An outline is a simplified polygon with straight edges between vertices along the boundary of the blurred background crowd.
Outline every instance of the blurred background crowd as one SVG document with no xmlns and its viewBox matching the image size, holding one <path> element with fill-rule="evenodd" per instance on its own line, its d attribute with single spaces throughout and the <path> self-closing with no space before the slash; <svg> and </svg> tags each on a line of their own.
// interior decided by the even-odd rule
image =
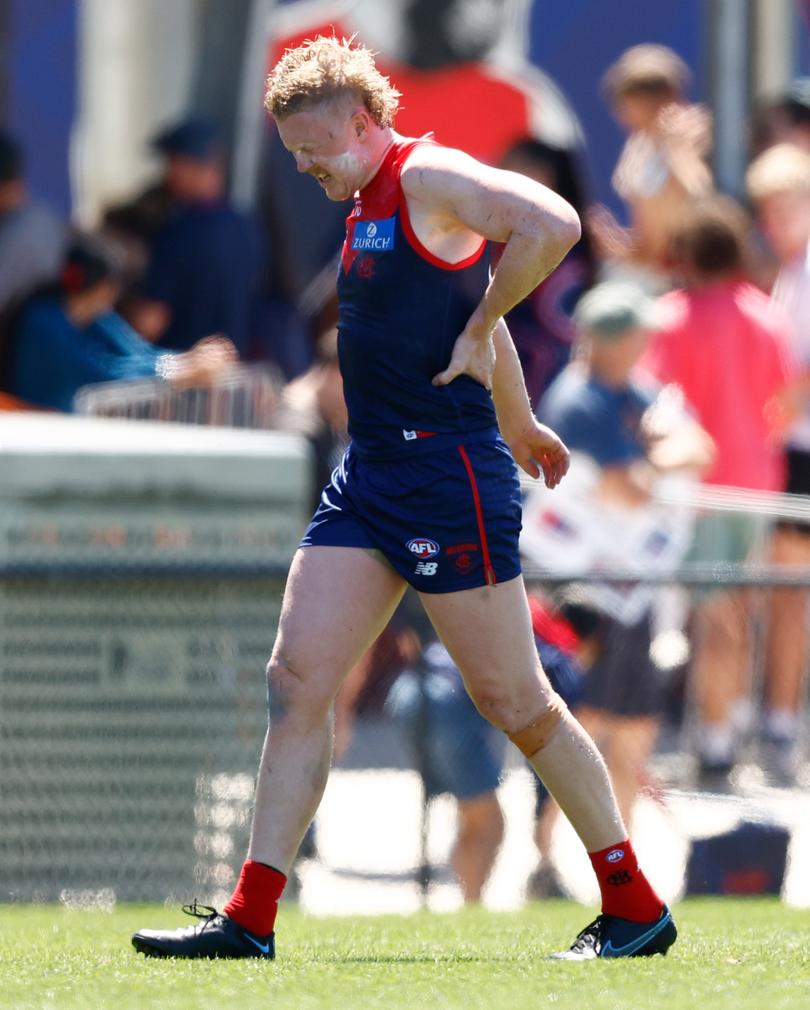
<svg viewBox="0 0 810 1010">
<path fill-rule="evenodd" d="M 0 149 L 0 410 L 181 418 L 188 391 L 209 390 L 194 420 L 299 432 L 313 445 L 313 500 L 348 442 L 337 349 L 334 284 L 346 207 L 327 205 L 308 178 L 298 178 L 261 109 L 263 75 L 283 49 L 321 32 L 354 35 L 372 47 L 404 97 L 396 128 L 407 135 L 426 134 L 553 188 L 575 206 L 583 221 L 583 236 L 558 269 L 508 315 L 537 416 L 560 433 L 574 454 L 568 491 L 527 491 L 525 550 L 538 648 L 550 676 L 604 750 L 627 818 L 640 791 L 657 791 L 654 754 L 688 750 L 690 783 L 727 791 L 744 758 L 770 787 L 805 787 L 807 623 L 810 523 L 810 75 L 810 26 L 804 2 L 547 3 L 542 0 L 366 0 L 280 3 L 174 0 L 169 4 L 98 0 L 20 3 L 1 2 L 3 43 Z M 459 824 L 452 862 L 467 900 L 478 901 L 504 832 L 497 794 L 505 748 L 474 710 L 445 651 L 407 606 L 350 678 L 339 700 L 338 742 L 345 754 L 357 713 L 385 711 L 415 742 L 428 795 L 449 793 L 458 800 Z M 537 782 L 535 894 L 561 893 L 549 853 L 554 812 Z M 756 594 L 745 580 L 752 567 L 790 574 Z M 246 392 L 262 400 L 245 422 L 236 408 Z M 680 585 L 643 584 L 650 573 Z"/>
</svg>

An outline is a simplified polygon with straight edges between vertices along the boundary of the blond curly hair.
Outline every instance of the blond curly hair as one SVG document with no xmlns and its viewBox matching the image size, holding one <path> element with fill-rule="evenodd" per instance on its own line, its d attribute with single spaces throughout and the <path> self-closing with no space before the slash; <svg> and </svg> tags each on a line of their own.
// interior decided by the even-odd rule
<svg viewBox="0 0 810 1010">
<path fill-rule="evenodd" d="M 267 78 L 265 108 L 275 119 L 282 119 L 308 106 L 349 95 L 358 97 L 364 104 L 374 121 L 381 127 L 391 126 L 399 105 L 400 94 L 387 78 L 377 69 L 372 51 L 361 45 L 356 45 L 354 39 L 319 36 L 295 48 L 286 50 Z"/>
</svg>

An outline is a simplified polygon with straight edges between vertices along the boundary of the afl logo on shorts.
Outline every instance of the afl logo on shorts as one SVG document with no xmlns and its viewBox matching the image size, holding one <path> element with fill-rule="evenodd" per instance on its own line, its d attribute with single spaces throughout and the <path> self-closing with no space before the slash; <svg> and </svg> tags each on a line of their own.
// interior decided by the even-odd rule
<svg viewBox="0 0 810 1010">
<path fill-rule="evenodd" d="M 426 538 L 414 538 L 406 543 L 407 549 L 418 558 L 423 560 L 431 558 L 440 553 L 440 546 L 433 540 Z"/>
<path fill-rule="evenodd" d="M 605 857 L 606 861 L 610 863 L 614 863 L 619 861 L 624 858 L 625 854 L 624 850 L 620 848 L 617 848 L 610 851 Z"/>
</svg>

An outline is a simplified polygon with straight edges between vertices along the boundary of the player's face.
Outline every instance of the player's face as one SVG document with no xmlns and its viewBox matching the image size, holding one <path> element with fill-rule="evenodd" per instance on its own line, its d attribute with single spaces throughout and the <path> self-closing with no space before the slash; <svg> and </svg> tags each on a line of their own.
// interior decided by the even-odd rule
<svg viewBox="0 0 810 1010">
<path fill-rule="evenodd" d="M 290 115 L 278 121 L 277 125 L 281 141 L 295 159 L 298 171 L 314 176 L 330 200 L 339 201 L 351 198 L 356 190 L 360 188 L 367 171 L 364 156 L 366 152 L 358 134 L 356 117 L 351 108 L 344 103 L 325 103 Z"/>
</svg>

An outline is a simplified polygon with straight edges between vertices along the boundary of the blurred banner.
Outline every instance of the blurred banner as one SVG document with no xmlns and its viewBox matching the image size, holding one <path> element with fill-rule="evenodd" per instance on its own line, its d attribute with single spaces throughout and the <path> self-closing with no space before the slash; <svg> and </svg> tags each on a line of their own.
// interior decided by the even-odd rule
<svg viewBox="0 0 810 1010">
<path fill-rule="evenodd" d="M 633 0 L 622 6 L 622 16 L 596 0 L 577 0 L 563 5 L 533 0 L 393 0 L 382 5 L 374 0 L 292 0 L 275 5 L 267 61 L 270 67 L 285 49 L 322 33 L 357 38 L 377 52 L 377 63 L 403 94 L 395 128 L 412 137 L 433 131 L 438 141 L 462 149 L 491 164 L 499 164 L 513 144 L 532 136 L 555 146 L 581 149 L 594 198 L 622 211 L 608 182 L 624 140 L 600 94 L 599 83 L 606 70 L 627 46 L 653 40 L 673 47 L 694 70 L 696 95 L 702 96 L 701 68 L 704 7 L 698 0 L 666 0 L 654 5 Z M 312 198 L 309 180 L 299 175 L 268 122 L 268 141 L 260 192 L 274 233 L 280 236 L 285 249 L 286 281 L 291 294 L 298 296 L 340 245 L 345 208 Z"/>
<path fill-rule="evenodd" d="M 71 137 L 78 110 L 79 45 L 78 41 L 80 0 L 6 0 L 3 20 L 0 29 L 5 31 L 5 106 L 2 119 L 4 125 L 18 135 L 27 154 L 27 171 L 32 191 L 66 216 L 72 205 L 69 170 Z"/>
</svg>

